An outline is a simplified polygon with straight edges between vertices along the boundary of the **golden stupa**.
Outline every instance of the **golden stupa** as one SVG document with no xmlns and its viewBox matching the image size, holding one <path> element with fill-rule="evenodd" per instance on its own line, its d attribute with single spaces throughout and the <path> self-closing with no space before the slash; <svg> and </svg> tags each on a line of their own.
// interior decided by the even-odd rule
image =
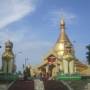
<svg viewBox="0 0 90 90">
<path fill-rule="evenodd" d="M 58 72 L 63 72 L 63 74 L 73 74 L 77 72 L 81 72 L 86 69 L 88 68 L 87 65 L 81 63 L 75 56 L 75 52 L 73 46 L 66 33 L 65 28 L 65 23 L 64 18 L 62 18 L 60 24 L 60 28 L 61 32 L 60 33 L 59 38 L 58 38 L 56 43 L 52 49 L 43 59 L 43 63 L 37 67 L 39 71 L 40 71 L 44 74 L 49 73 L 52 77 L 56 75 L 57 75 Z"/>
</svg>

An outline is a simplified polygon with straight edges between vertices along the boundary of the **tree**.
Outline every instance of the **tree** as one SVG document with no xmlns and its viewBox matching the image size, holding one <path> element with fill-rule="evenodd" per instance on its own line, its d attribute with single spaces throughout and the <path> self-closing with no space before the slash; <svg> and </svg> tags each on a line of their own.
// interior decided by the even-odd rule
<svg viewBox="0 0 90 90">
<path fill-rule="evenodd" d="M 88 50 L 86 54 L 88 55 L 86 56 L 88 64 L 90 64 L 90 44 L 87 46 L 86 47 Z"/>
</svg>

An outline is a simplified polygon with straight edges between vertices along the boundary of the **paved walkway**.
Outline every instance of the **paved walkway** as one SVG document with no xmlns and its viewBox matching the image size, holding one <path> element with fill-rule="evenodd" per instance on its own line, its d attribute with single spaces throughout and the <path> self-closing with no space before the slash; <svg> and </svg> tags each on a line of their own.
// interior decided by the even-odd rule
<svg viewBox="0 0 90 90">
<path fill-rule="evenodd" d="M 1 85 L 0 86 L 0 90 L 7 90 L 7 85 L 3 84 Z"/>
<path fill-rule="evenodd" d="M 67 83 L 65 81 L 61 80 L 61 81 L 64 85 L 68 87 L 69 90 L 73 90 L 75 89 L 71 88 L 71 86 Z"/>
<path fill-rule="evenodd" d="M 7 90 L 34 90 L 34 82 L 29 80 L 18 80 Z"/>
<path fill-rule="evenodd" d="M 39 80 L 40 79 L 35 79 L 34 82 L 34 90 L 46 90 L 44 89 L 44 85 L 43 81 Z"/>
</svg>

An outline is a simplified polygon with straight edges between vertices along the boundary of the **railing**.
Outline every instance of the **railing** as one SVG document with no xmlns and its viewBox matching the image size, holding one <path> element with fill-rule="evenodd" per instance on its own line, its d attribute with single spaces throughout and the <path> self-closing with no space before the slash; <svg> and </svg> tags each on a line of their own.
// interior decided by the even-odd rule
<svg viewBox="0 0 90 90">
<path fill-rule="evenodd" d="M 59 74 L 54 78 L 57 80 L 81 80 L 81 78 L 82 78 L 80 74 L 71 74 L 73 75 L 67 74 L 65 74 L 61 75 L 63 74 Z"/>
<path fill-rule="evenodd" d="M 0 75 L 0 80 L 5 81 L 13 81 L 18 79 L 18 75 L 10 74 L 6 74 L 8 73 L 4 74 L 3 73 L 1 74 Z"/>
</svg>

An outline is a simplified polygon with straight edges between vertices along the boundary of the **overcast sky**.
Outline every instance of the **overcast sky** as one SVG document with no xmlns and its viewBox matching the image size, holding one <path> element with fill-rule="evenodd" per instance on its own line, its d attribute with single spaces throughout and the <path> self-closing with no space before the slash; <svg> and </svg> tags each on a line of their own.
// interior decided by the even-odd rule
<svg viewBox="0 0 90 90">
<path fill-rule="evenodd" d="M 90 4 L 90 0 L 0 0 L 0 43 L 2 47 L 0 50 L 0 57 L 4 50 L 4 45 L 5 41 L 10 40 L 12 41 L 14 45 L 14 49 L 13 50 L 16 56 L 16 62 L 18 70 L 22 70 L 22 66 L 25 62 L 25 58 L 26 60 L 28 57 L 27 64 L 29 64 L 36 65 L 41 63 L 43 59 L 44 56 L 52 49 L 55 44 L 60 33 L 60 19 L 62 15 L 64 16 L 66 24 L 66 31 L 75 48 L 76 56 L 78 58 L 83 62 L 85 62 L 86 58 L 86 45 L 90 44 Z M 0 64 L 1 66 L 1 62 L 0 60 Z"/>
</svg>

